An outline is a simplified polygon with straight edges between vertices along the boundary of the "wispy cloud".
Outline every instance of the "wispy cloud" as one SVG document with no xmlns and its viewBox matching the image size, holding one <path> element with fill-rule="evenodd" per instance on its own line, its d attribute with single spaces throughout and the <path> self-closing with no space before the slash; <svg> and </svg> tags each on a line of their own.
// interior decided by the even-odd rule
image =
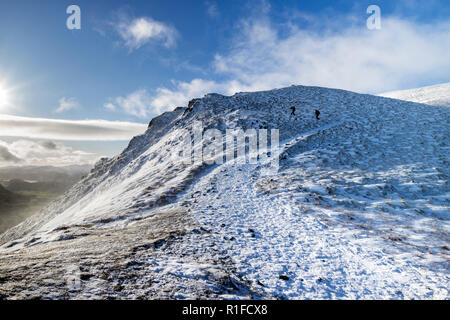
<svg viewBox="0 0 450 320">
<path fill-rule="evenodd" d="M 140 89 L 124 97 L 119 96 L 115 98 L 104 104 L 105 108 L 110 111 L 114 111 L 121 110 L 126 113 L 140 118 L 147 118 L 153 115 L 158 112 L 152 108 L 152 98 L 148 92 L 144 89 Z"/>
<path fill-rule="evenodd" d="M 215 56 L 214 66 L 217 72 L 239 80 L 248 89 L 264 89 L 298 83 L 302 84 L 334 87 L 363 92 L 375 93 L 407 85 L 418 79 L 442 77 L 450 72 L 450 61 L 445 54 L 450 48 L 450 23 L 440 23 L 432 26 L 415 24 L 395 18 L 384 18 L 382 30 L 370 31 L 361 27 L 351 27 L 345 30 L 317 33 L 292 27 L 291 32 L 286 36 L 281 36 L 275 27 L 267 20 L 249 21 L 243 24 L 243 32 L 235 46 L 229 53 Z"/>
<path fill-rule="evenodd" d="M 38 118 L 33 118 L 4 115 L 0 115 L 0 136 L 17 137 L 23 137 L 39 139 L 61 140 L 84 141 L 124 141 L 128 140 L 134 136 L 144 133 L 147 127 L 145 124 L 128 122 L 111 121 L 101 120 L 62 120 Z"/>
<path fill-rule="evenodd" d="M 215 74 L 225 80 L 195 79 L 187 82 L 173 81 L 173 87 L 159 87 L 148 100 L 153 110 L 165 110 L 174 106 L 185 105 L 190 99 L 212 91 L 225 94 L 231 94 L 241 91 L 265 90 L 294 84 L 313 85 L 339 88 L 366 93 L 375 93 L 416 86 L 425 79 L 429 81 L 439 81 L 450 74 L 450 61 L 447 56 L 450 51 L 450 23 L 438 21 L 430 25 L 410 22 L 397 17 L 383 17 L 383 26 L 381 30 L 372 31 L 365 29 L 365 24 L 354 25 L 355 17 L 346 17 L 347 27 L 343 27 L 336 23 L 321 25 L 320 18 L 309 17 L 308 23 L 315 26 L 314 30 L 299 29 L 294 23 L 275 25 L 267 16 L 251 17 L 240 22 L 235 38 L 231 42 L 231 49 L 226 52 L 216 54 L 211 64 Z"/>
<path fill-rule="evenodd" d="M 233 81 L 223 82 L 219 82 L 197 78 L 189 82 L 173 81 L 173 88 L 164 88 L 162 87 L 157 89 L 155 94 L 150 98 L 150 104 L 153 110 L 158 113 L 172 109 L 177 106 L 186 106 L 188 101 L 194 97 L 200 97 L 209 92 L 219 92 L 229 94 L 233 93 L 239 86 L 239 84 Z M 232 86 L 236 83 L 236 87 Z"/>
<path fill-rule="evenodd" d="M 154 94 L 150 94 L 146 89 L 140 89 L 124 97 L 117 97 L 104 104 L 105 109 L 112 111 L 120 111 L 144 119 L 148 119 L 162 113 L 173 109 L 179 106 L 185 106 L 187 101 L 192 97 L 198 97 L 208 92 L 219 91 L 223 91 L 232 92 L 233 85 L 230 83 L 223 84 L 211 81 L 200 79 L 195 79 L 190 82 L 179 82 L 173 81 L 174 89 L 162 88 L 158 88 Z"/>
<path fill-rule="evenodd" d="M 61 143 L 50 141 L 34 141 L 23 139 L 21 139 L 10 143 L 0 140 L 0 166 L 19 165 L 45 166 L 47 165 L 56 166 L 69 165 L 92 164 L 99 159 L 100 155 L 79 150 L 76 150 Z"/>
<path fill-rule="evenodd" d="M 168 48 L 172 47 L 176 44 L 176 40 L 178 33 L 174 27 L 159 21 L 157 21 L 149 17 L 142 17 L 130 19 L 130 18 L 121 16 L 119 23 L 116 26 L 116 30 L 124 42 L 125 46 L 132 50 L 138 49 L 149 42 L 153 41 L 161 43 Z"/>
<path fill-rule="evenodd" d="M 220 14 L 217 3 L 213 1 L 205 1 L 206 10 L 207 14 L 210 18 L 215 18 L 219 17 Z"/>
<path fill-rule="evenodd" d="M 56 113 L 60 113 L 74 109 L 79 107 L 79 105 L 78 101 L 74 98 L 68 98 L 64 97 L 59 100 L 59 105 L 57 109 L 55 111 Z"/>
</svg>

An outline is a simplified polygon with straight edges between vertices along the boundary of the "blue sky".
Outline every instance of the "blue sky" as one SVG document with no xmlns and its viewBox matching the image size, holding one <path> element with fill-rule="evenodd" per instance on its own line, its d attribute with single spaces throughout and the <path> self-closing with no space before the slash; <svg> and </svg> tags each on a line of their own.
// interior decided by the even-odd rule
<svg viewBox="0 0 450 320">
<path fill-rule="evenodd" d="M 154 116 L 210 91 L 231 94 L 237 91 L 260 90 L 295 84 L 317 85 L 347 89 L 360 92 L 375 93 L 428 85 L 450 81 L 449 36 L 450 1 L 397 1 L 237 1 L 192 1 L 46 0 L 5 0 L 0 3 L 0 92 L 8 90 L 8 101 L 0 106 L 0 114 L 33 118 L 77 120 L 96 119 L 146 124 Z M 94 142 L 82 143 L 71 137 L 50 130 L 48 135 L 38 136 L 26 133 L 20 138 L 61 140 L 71 147 L 113 155 L 126 143 L 126 139 L 119 143 L 103 143 L 100 149 Z M 382 30 L 366 30 L 367 8 L 371 3 L 381 7 Z M 76 3 L 81 9 L 81 30 L 67 30 L 66 25 L 66 7 Z M 3 138 L 5 147 L 9 146 L 16 138 Z M 134 134 L 144 127 L 134 126 L 129 135 Z"/>
</svg>

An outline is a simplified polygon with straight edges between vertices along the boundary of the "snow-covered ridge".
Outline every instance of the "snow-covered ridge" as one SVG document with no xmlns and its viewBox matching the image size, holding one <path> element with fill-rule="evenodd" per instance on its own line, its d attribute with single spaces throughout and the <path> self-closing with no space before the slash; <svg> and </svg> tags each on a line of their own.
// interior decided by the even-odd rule
<svg viewBox="0 0 450 320">
<path fill-rule="evenodd" d="M 77 297 L 101 297 L 103 293 L 113 297 L 218 298 L 262 297 L 275 298 L 448 298 L 449 276 L 449 162 L 450 108 L 434 106 L 328 88 L 293 86 L 286 88 L 256 93 L 240 93 L 230 97 L 214 94 L 193 100 L 189 106 L 166 113 L 152 120 L 146 133 L 131 140 L 129 146 L 117 157 L 100 161 L 86 178 L 40 213 L 0 236 L 0 272 L 7 279 L 23 279 L 24 283 L 39 283 L 29 290 L 29 295 L 64 297 L 59 284 L 43 286 L 41 280 L 48 278 L 49 271 L 61 273 L 68 264 L 76 264 L 85 274 L 82 287 L 72 293 Z M 271 178 L 261 174 L 265 163 L 254 165 L 227 162 L 221 165 L 187 164 L 171 159 L 171 153 L 180 143 L 180 130 L 190 130 L 200 120 L 204 128 L 280 129 L 280 172 Z M 0 282 L 0 296 L 15 297 L 24 295 L 19 280 Z M 322 113 L 319 121 L 313 113 L 317 108 Z M 290 115 L 292 106 L 296 106 L 296 117 Z"/>
<path fill-rule="evenodd" d="M 450 83 L 441 84 L 414 89 L 397 91 L 380 94 L 380 96 L 403 100 L 426 104 L 437 106 L 443 106 L 450 107 Z"/>
</svg>

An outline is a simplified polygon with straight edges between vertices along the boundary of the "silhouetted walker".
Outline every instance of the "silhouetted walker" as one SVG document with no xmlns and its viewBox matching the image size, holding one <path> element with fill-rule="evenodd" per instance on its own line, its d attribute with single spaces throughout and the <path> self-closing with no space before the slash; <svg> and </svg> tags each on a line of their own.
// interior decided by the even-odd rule
<svg viewBox="0 0 450 320">
<path fill-rule="evenodd" d="M 295 113 L 296 109 L 293 105 L 290 109 L 292 110 L 291 115 L 291 116 L 295 116 Z"/>
<path fill-rule="evenodd" d="M 319 110 L 315 110 L 315 115 L 317 120 L 320 120 L 319 115 L 320 117 L 320 111 Z"/>
</svg>

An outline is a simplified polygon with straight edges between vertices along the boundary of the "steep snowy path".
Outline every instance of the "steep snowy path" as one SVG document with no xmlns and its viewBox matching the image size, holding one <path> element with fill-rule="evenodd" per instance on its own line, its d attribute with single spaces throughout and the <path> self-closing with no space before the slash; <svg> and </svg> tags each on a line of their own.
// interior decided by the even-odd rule
<svg viewBox="0 0 450 320">
<path fill-rule="evenodd" d="M 274 194 L 261 193 L 256 186 L 259 175 L 254 165 L 236 165 L 230 162 L 223 165 L 201 179 L 187 194 L 194 197 L 191 210 L 200 223 L 213 230 L 223 243 L 224 250 L 230 254 L 240 275 L 268 294 L 287 299 L 332 298 L 348 299 L 389 298 L 407 299 L 416 298 L 448 298 L 447 284 L 449 275 L 442 270 L 429 270 L 410 258 L 409 254 L 390 244 L 378 234 L 357 226 L 353 228 L 340 224 L 334 217 L 336 211 L 302 201 L 300 193 L 282 191 Z M 329 129 L 331 125 L 298 137 L 285 144 L 282 149 L 319 131 Z"/>
</svg>

